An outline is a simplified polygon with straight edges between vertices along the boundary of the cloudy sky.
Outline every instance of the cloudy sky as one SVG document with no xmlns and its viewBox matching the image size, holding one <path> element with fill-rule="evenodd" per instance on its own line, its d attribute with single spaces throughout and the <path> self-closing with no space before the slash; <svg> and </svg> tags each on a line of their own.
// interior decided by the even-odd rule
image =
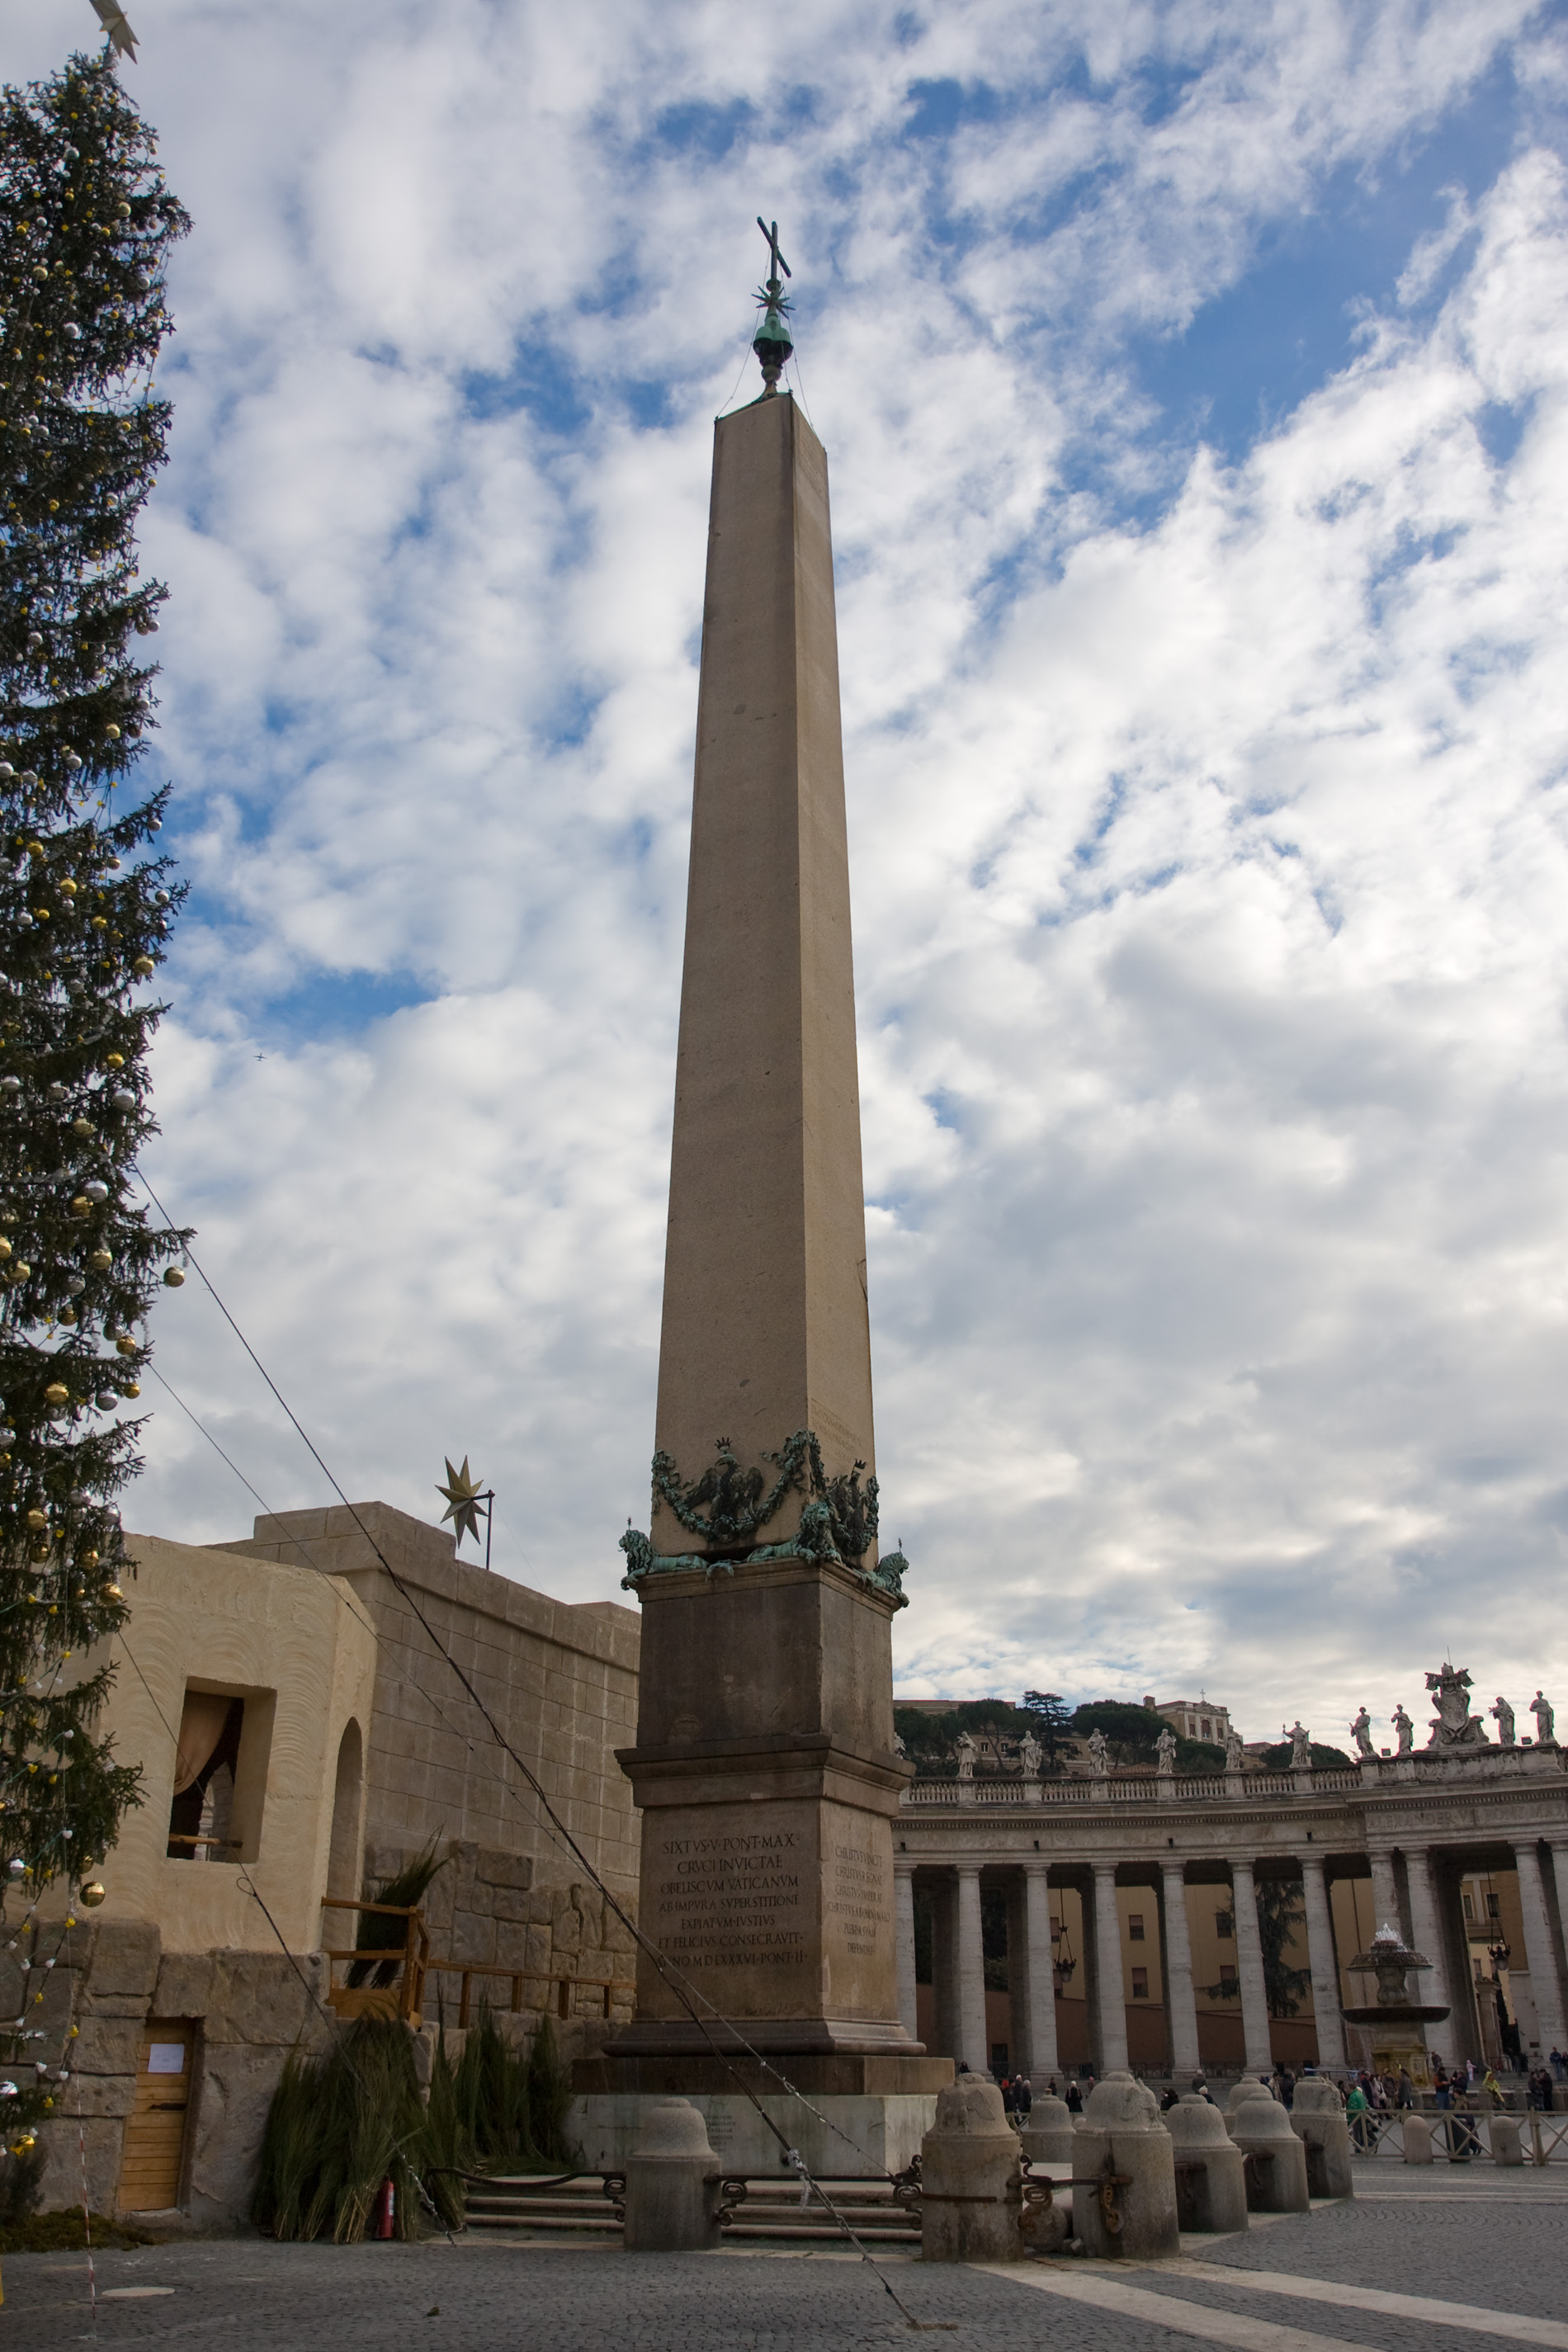
<svg viewBox="0 0 1568 2352">
<path fill-rule="evenodd" d="M 174 269 L 174 459 L 145 524 L 145 562 L 169 583 L 156 769 L 177 787 L 172 839 L 194 888 L 170 970 L 154 1181 L 346 1489 L 432 1517 L 443 1454 L 468 1454 L 498 1487 L 497 1565 L 566 1599 L 617 1598 L 619 1528 L 646 1518 L 711 421 L 748 383 L 757 212 L 778 217 L 797 293 L 798 389 L 832 459 L 857 943 L 879 1449 L 888 1520 L 915 1563 L 897 1636 L 901 1685 L 920 1693 L 1218 1694 L 1256 1738 L 1298 1712 L 1331 1740 L 1363 1696 L 1381 1724 L 1447 1652 L 1521 1705 L 1541 1680 L 1568 1703 L 1568 22 L 1523 0 L 797 0 L 794 7 L 521 0 L 131 0 L 142 58 L 124 70 L 196 226 Z M 158 1311 L 159 1367 L 273 1506 L 324 1500 L 317 1471 L 196 1284 Z M 148 1473 L 128 1518 L 189 1540 L 245 1531 L 255 1504 L 153 1381 Z M 44 73 L 94 32 L 87 0 L 5 0 L 6 71 Z"/>
</svg>

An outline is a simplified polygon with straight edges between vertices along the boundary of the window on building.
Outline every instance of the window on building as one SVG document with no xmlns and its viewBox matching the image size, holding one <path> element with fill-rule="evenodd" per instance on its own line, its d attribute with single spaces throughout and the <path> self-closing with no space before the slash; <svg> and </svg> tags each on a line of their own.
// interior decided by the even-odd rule
<svg viewBox="0 0 1568 2352">
<path fill-rule="evenodd" d="M 1142 1967 L 1134 1967 L 1131 1970 L 1131 1991 L 1133 1999 L 1148 1999 L 1148 1969 Z"/>
<path fill-rule="evenodd" d="M 1217 1910 L 1215 1916 L 1216 1937 L 1226 1940 L 1234 1940 L 1235 1929 L 1234 1913 L 1228 1909 Z"/>
<path fill-rule="evenodd" d="M 186 1687 L 175 1751 L 166 1848 L 168 1859 L 235 1865 L 258 1857 L 275 1701 L 274 1692 L 224 1690 L 190 1685 Z"/>
<path fill-rule="evenodd" d="M 1487 1915 L 1489 1919 L 1498 1919 L 1500 1916 L 1500 1897 L 1493 1891 L 1487 1895 Z"/>
<path fill-rule="evenodd" d="M 1212 1739 L 1212 1726 L 1210 1718 L 1203 1718 L 1201 1724 L 1201 1737 L 1205 1740 Z"/>
<path fill-rule="evenodd" d="M 1136 1941 L 1145 1940 L 1145 1934 L 1143 1915 L 1137 1913 L 1131 1913 L 1128 1919 L 1128 1929 L 1130 1940 Z"/>
<path fill-rule="evenodd" d="M 1467 1921 L 1473 1921 L 1476 1916 L 1472 1895 L 1467 1891 L 1462 1894 L 1463 1913 Z"/>
<path fill-rule="evenodd" d="M 1060 1916 L 1052 1916 L 1050 1922 L 1050 1935 L 1053 1942 L 1059 1941 L 1063 1933 Z"/>
<path fill-rule="evenodd" d="M 1219 1981 L 1223 1984 L 1231 1984 L 1237 1981 L 1237 1970 L 1235 1965 L 1222 1962 L 1219 1966 Z"/>
</svg>

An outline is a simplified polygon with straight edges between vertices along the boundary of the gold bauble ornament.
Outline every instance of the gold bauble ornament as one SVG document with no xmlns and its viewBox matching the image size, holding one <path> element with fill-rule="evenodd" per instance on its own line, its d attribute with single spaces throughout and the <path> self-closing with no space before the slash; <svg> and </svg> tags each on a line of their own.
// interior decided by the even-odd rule
<svg viewBox="0 0 1568 2352">
<path fill-rule="evenodd" d="M 46 1402 L 51 1404 L 64 1404 L 69 1401 L 69 1391 L 64 1384 L 58 1382 L 52 1382 L 46 1388 L 45 1394 Z"/>
<path fill-rule="evenodd" d="M 102 1248 L 90 1253 L 88 1263 L 96 1271 L 109 1271 L 112 1265 L 112 1255 L 108 1250 Z"/>
<path fill-rule="evenodd" d="M 132 970 L 141 976 L 149 976 L 155 971 L 155 965 L 152 958 L 142 956 L 133 960 Z"/>
<path fill-rule="evenodd" d="M 176 1266 L 171 1266 L 165 1269 L 163 1279 L 165 1286 L 173 1288 L 176 1288 L 184 1286 L 185 1279 L 184 1272 Z"/>
<path fill-rule="evenodd" d="M 142 1391 L 139 1383 L 133 1381 L 129 1383 L 121 1393 L 128 1399 L 138 1399 Z"/>
<path fill-rule="evenodd" d="M 47 1515 L 40 1510 L 33 1509 L 26 1514 L 26 1523 L 29 1528 L 41 1531 L 47 1529 L 48 1524 Z"/>
<path fill-rule="evenodd" d="M 105 1899 L 107 1891 L 101 1882 L 94 1880 L 81 1886 L 79 1891 L 79 1899 L 85 1907 L 93 1908 L 100 1906 Z"/>
<path fill-rule="evenodd" d="M 103 1597 L 112 1601 L 119 1601 L 124 1598 L 122 1590 L 118 1583 L 111 1583 L 103 1588 Z"/>
</svg>

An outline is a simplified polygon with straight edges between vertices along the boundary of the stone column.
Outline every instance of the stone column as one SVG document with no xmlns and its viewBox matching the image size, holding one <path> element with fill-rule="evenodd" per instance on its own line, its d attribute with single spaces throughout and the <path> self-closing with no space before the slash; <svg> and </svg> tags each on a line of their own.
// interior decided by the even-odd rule
<svg viewBox="0 0 1568 2352">
<path fill-rule="evenodd" d="M 1268 2018 L 1252 1864 L 1248 1862 L 1232 1862 L 1233 1908 L 1245 2046 L 1245 2063 L 1247 2069 L 1266 2075 L 1272 2068 Z"/>
<path fill-rule="evenodd" d="M 1193 1982 L 1189 1926 L 1185 1900 L 1184 1865 L 1180 1862 L 1162 1864 L 1163 1884 L 1162 1933 L 1164 1951 L 1170 2063 L 1173 2078 L 1190 2081 L 1200 2068 L 1197 2021 Z"/>
<path fill-rule="evenodd" d="M 989 2053 L 985 2026 L 983 1937 L 978 1864 L 960 1864 L 956 1869 L 957 1893 L 958 2035 L 956 2055 L 975 2074 L 989 2079 Z"/>
<path fill-rule="evenodd" d="M 1568 1948 L 1568 1839 L 1553 1838 L 1550 1842 L 1553 1876 L 1556 1889 L 1558 1918 L 1563 1933 L 1564 1944 Z"/>
<path fill-rule="evenodd" d="M 1095 1937 L 1094 1960 L 1098 1994 L 1100 2047 L 1096 2056 L 1098 2074 L 1102 2076 L 1128 2067 L 1125 1993 L 1114 1864 L 1093 1864 Z"/>
<path fill-rule="evenodd" d="M 1424 2004 L 1447 2006 L 1451 2013 L 1444 2021 L 1427 2025 L 1424 2030 L 1426 2045 L 1456 2059 L 1460 2046 L 1454 2037 L 1458 2030 L 1446 1960 L 1446 1939 L 1439 1917 L 1437 1897 L 1428 1856 L 1424 1849 L 1416 1848 L 1405 1851 L 1406 1881 L 1411 1916 L 1411 1933 L 1414 1948 L 1431 1962 L 1430 1969 L 1415 1972 L 1415 1979 L 1420 1990 L 1417 1997 Z"/>
<path fill-rule="evenodd" d="M 1331 1908 L 1322 1859 L 1315 1853 L 1300 1855 L 1306 1924 L 1320 2066 L 1342 2070 L 1347 2063 L 1341 2008 L 1341 1986 L 1334 1945 Z"/>
<path fill-rule="evenodd" d="M 932 1964 L 936 2053 L 955 2060 L 961 2053 L 957 1930 L 957 1888 L 952 1875 L 943 1875 L 932 1887 Z"/>
<path fill-rule="evenodd" d="M 1536 1841 L 1532 1839 L 1518 1843 L 1515 1848 L 1521 1915 L 1529 1971 L 1540 2030 L 1542 2056 L 1552 2048 L 1563 2049 L 1564 2042 L 1564 2011 Z"/>
<path fill-rule="evenodd" d="M 913 1874 L 913 1864 L 894 1863 L 895 1934 L 899 2016 L 910 2039 L 918 2039 Z"/>
<path fill-rule="evenodd" d="M 1026 2001 L 1023 2062 L 1036 2092 L 1043 2092 L 1058 2068 L 1054 1975 L 1047 1864 L 1025 1864 L 1025 1949 L 1021 1971 L 1009 1955 L 1009 1979 L 1016 2009 L 1021 1975 Z"/>
<path fill-rule="evenodd" d="M 1372 1933 L 1373 1937 L 1384 1925 L 1391 1925 L 1403 1935 L 1404 1924 L 1393 1855 L 1388 1850 L 1369 1849 L 1368 1858 L 1372 1876 L 1373 1912 Z"/>
</svg>

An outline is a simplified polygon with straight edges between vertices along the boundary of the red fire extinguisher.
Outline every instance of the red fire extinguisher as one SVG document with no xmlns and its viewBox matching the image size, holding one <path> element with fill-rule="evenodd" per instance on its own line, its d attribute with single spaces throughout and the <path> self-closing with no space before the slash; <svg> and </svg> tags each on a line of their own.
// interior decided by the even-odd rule
<svg viewBox="0 0 1568 2352">
<path fill-rule="evenodd" d="M 378 2240 L 391 2240 L 395 2233 L 395 2193 L 393 2180 L 389 2176 L 383 2183 L 377 2196 L 375 2210 L 374 2237 Z"/>
</svg>

